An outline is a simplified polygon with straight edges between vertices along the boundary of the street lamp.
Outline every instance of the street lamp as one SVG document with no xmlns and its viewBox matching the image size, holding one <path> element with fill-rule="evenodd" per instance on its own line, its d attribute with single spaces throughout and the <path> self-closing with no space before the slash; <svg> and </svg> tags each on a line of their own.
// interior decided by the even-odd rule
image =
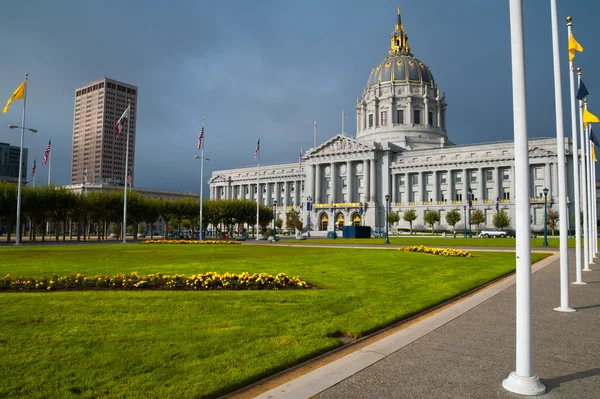
<svg viewBox="0 0 600 399">
<path fill-rule="evenodd" d="M 15 245 L 20 245 L 20 239 L 21 217 L 21 179 L 22 173 L 23 155 L 24 133 L 24 129 L 28 130 L 33 133 L 39 132 L 35 129 L 22 126 L 12 125 L 7 126 L 11 129 L 21 128 L 20 149 L 19 167 L 18 178 L 18 186 L 17 205 L 16 228 L 16 232 Z M 25 113 L 23 113 L 23 118 L 25 118 Z"/>
<path fill-rule="evenodd" d="M 468 201 L 469 213 L 468 217 L 469 229 L 469 238 L 472 238 L 471 223 L 472 204 L 473 196 L 472 190 L 469 186 L 468 191 Z"/>
<path fill-rule="evenodd" d="M 273 200 L 273 241 L 276 241 L 276 210 L 277 200 Z"/>
<path fill-rule="evenodd" d="M 307 234 L 307 238 L 311 239 L 310 234 L 311 225 L 310 221 L 310 217 L 312 209 L 311 202 L 313 197 L 309 196 L 307 198 L 307 221 L 308 227 Z"/>
<path fill-rule="evenodd" d="M 467 224 L 466 211 L 466 205 L 463 205 L 464 213 L 464 238 L 468 237 L 467 236 L 466 228 Z"/>
<path fill-rule="evenodd" d="M 500 223 L 499 208 L 499 204 L 500 202 L 499 197 L 497 197 L 496 202 L 497 220 L 497 228 L 500 229 Z"/>
<path fill-rule="evenodd" d="M 202 242 L 203 224 L 203 166 L 204 160 L 209 161 L 211 159 L 203 156 L 194 156 L 195 159 L 201 159 L 200 178 L 200 199 L 199 222 L 199 242 Z"/>
<path fill-rule="evenodd" d="M 332 204 L 332 225 L 333 227 L 332 238 L 335 239 L 337 238 L 336 227 L 336 223 L 335 216 L 336 208 L 335 204 Z"/>
<path fill-rule="evenodd" d="M 386 194 L 385 197 L 386 202 L 385 217 L 385 223 L 386 227 L 385 236 L 385 240 L 384 244 L 390 244 L 389 239 L 389 195 Z"/>
<path fill-rule="evenodd" d="M 547 234 L 547 195 L 549 190 L 546 188 L 543 189 L 544 199 L 544 239 L 542 245 L 544 247 L 548 247 Z"/>
</svg>

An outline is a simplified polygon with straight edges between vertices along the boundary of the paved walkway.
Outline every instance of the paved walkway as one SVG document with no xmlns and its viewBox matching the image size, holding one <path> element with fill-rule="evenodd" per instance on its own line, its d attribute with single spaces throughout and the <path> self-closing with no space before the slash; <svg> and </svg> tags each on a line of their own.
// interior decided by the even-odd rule
<svg viewBox="0 0 600 399">
<path fill-rule="evenodd" d="M 502 382 L 515 367 L 515 292 L 513 276 L 428 318 L 353 353 L 258 396 L 260 398 L 304 398 L 313 397 L 321 399 L 372 398 L 517 398 L 522 397 L 502 389 Z M 592 265 L 592 272 L 584 272 L 584 280 L 589 284 L 578 286 L 570 285 L 570 305 L 578 311 L 574 313 L 560 313 L 553 310 L 559 303 L 559 260 L 557 254 L 544 264 L 536 265 L 533 277 L 533 370 L 547 387 L 547 393 L 540 397 L 555 398 L 600 398 L 600 265 Z M 571 277 L 574 281 L 574 255 L 571 250 Z"/>
</svg>

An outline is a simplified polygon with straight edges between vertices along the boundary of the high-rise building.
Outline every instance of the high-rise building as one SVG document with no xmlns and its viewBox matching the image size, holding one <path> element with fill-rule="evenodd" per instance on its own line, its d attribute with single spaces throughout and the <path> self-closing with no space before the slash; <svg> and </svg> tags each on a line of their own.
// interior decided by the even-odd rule
<svg viewBox="0 0 600 399">
<path fill-rule="evenodd" d="M 7 181 L 17 183 L 18 181 L 19 170 L 20 146 L 12 146 L 9 144 L 0 142 L 0 181 Z M 24 147 L 23 152 L 22 181 L 23 185 L 27 183 L 28 172 L 27 163 L 28 149 Z"/>
<path fill-rule="evenodd" d="M 129 124 L 129 155 L 127 164 L 129 173 L 132 177 L 132 184 L 135 177 L 134 168 L 136 133 L 137 87 L 132 85 L 106 78 L 101 78 L 76 89 L 75 96 L 71 180 L 71 184 L 81 184 L 85 182 L 85 173 L 87 168 L 87 183 L 106 183 L 123 185 L 125 181 L 125 162 L 127 131 L 126 124 L 124 131 L 117 135 L 115 127 L 116 123 L 128 106 L 128 101 L 131 100 L 131 108 Z"/>
</svg>

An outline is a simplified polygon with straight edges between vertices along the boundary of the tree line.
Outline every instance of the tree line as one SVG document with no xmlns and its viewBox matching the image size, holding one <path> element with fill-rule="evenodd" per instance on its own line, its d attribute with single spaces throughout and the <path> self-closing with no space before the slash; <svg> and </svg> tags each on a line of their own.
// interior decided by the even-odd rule
<svg viewBox="0 0 600 399">
<path fill-rule="evenodd" d="M 105 240 L 113 230 L 119 239 L 122 234 L 123 210 L 124 201 L 122 191 L 93 191 L 86 194 L 72 192 L 61 186 L 49 185 L 38 188 L 22 187 L 21 204 L 21 222 L 24 227 L 29 222 L 29 231 L 30 239 L 35 240 L 39 237 L 45 241 L 48 225 L 54 226 L 51 230 L 57 241 L 61 234 L 64 242 L 67 232 L 72 236 L 76 235 L 78 239 L 88 240 L 90 235 L 96 235 L 98 240 Z M 154 232 L 154 224 L 162 218 L 167 226 L 175 224 L 180 236 L 183 222 L 191 224 L 192 230 L 196 231 L 199 224 L 199 199 L 190 197 L 172 200 L 146 197 L 133 190 L 127 194 L 127 230 L 132 232 L 136 240 L 141 223 L 145 223 L 152 237 Z M 203 233 L 211 225 L 221 231 L 231 232 L 235 230 L 242 231 L 244 225 L 251 226 L 256 225 L 256 202 L 248 200 L 204 200 L 203 205 Z M 17 186 L 13 183 L 0 182 L 0 233 L 4 228 L 9 243 L 16 221 Z M 259 208 L 259 221 L 263 231 L 273 219 L 272 208 L 262 205 Z M 168 227 L 164 233 L 166 239 Z M 110 226 L 116 226 L 112 231 Z"/>
</svg>

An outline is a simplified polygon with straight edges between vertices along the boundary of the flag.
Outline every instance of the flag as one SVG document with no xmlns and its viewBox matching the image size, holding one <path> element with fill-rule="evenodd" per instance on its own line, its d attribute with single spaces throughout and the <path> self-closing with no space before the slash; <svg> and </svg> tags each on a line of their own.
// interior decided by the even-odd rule
<svg viewBox="0 0 600 399">
<path fill-rule="evenodd" d="M 314 125 L 315 130 L 317 127 L 317 123 L 315 120 Z"/>
<path fill-rule="evenodd" d="M 594 145 L 599 146 L 600 146 L 600 143 L 596 137 L 593 133 L 592 126 L 590 126 L 589 129 L 589 139 Z"/>
<path fill-rule="evenodd" d="M 343 118 L 346 118 L 346 115 L 344 111 L 342 111 L 342 114 Z"/>
<path fill-rule="evenodd" d="M 302 170 L 302 146 L 301 146 L 299 158 L 298 160 L 299 164 L 299 170 Z"/>
<path fill-rule="evenodd" d="M 33 179 L 35 178 L 36 164 L 36 160 L 35 158 L 33 163 L 31 172 L 32 178 Z"/>
<path fill-rule="evenodd" d="M 3 113 L 7 113 L 10 105 L 13 101 L 24 98 L 26 85 L 26 81 L 24 81 L 13 93 L 7 102 L 3 110 Z"/>
<path fill-rule="evenodd" d="M 254 157 L 254 161 L 256 161 L 258 155 L 260 150 L 260 137 L 257 142 L 257 145 L 255 151 Z"/>
<path fill-rule="evenodd" d="M 587 90 L 585 85 L 584 84 L 583 80 L 580 80 L 579 88 L 577 94 L 576 98 L 581 101 L 582 100 L 590 93 Z"/>
<path fill-rule="evenodd" d="M 128 120 L 130 116 L 130 106 L 127 107 L 127 108 L 119 119 L 116 123 L 115 128 L 116 126 L 116 133 L 117 135 L 121 133 L 123 131 L 124 127 Z"/>
<path fill-rule="evenodd" d="M 199 136 L 198 139 L 198 150 L 200 150 L 202 148 L 204 136 L 204 125 L 202 125 L 201 131 Z"/>
<path fill-rule="evenodd" d="M 48 160 L 51 150 L 51 138 L 45 149 L 44 157 L 42 162 L 42 166 L 45 166 Z"/>
<path fill-rule="evenodd" d="M 600 122 L 600 119 L 596 116 L 590 112 L 586 109 L 584 109 L 583 114 L 583 123 L 586 124 L 591 123 L 595 123 Z"/>
<path fill-rule="evenodd" d="M 595 146 L 591 145 L 591 152 L 592 158 L 594 162 L 597 162 L 597 160 L 594 147 Z M 591 144 L 593 144 L 592 142 Z"/>
<path fill-rule="evenodd" d="M 132 178 L 131 174 L 129 174 L 127 179 L 127 183 L 131 188 L 132 182 Z"/>
<path fill-rule="evenodd" d="M 575 56 L 575 51 L 583 52 L 583 48 L 575 39 L 572 33 L 569 36 L 568 45 L 569 57 L 569 61 L 571 61 L 572 62 Z"/>
</svg>

